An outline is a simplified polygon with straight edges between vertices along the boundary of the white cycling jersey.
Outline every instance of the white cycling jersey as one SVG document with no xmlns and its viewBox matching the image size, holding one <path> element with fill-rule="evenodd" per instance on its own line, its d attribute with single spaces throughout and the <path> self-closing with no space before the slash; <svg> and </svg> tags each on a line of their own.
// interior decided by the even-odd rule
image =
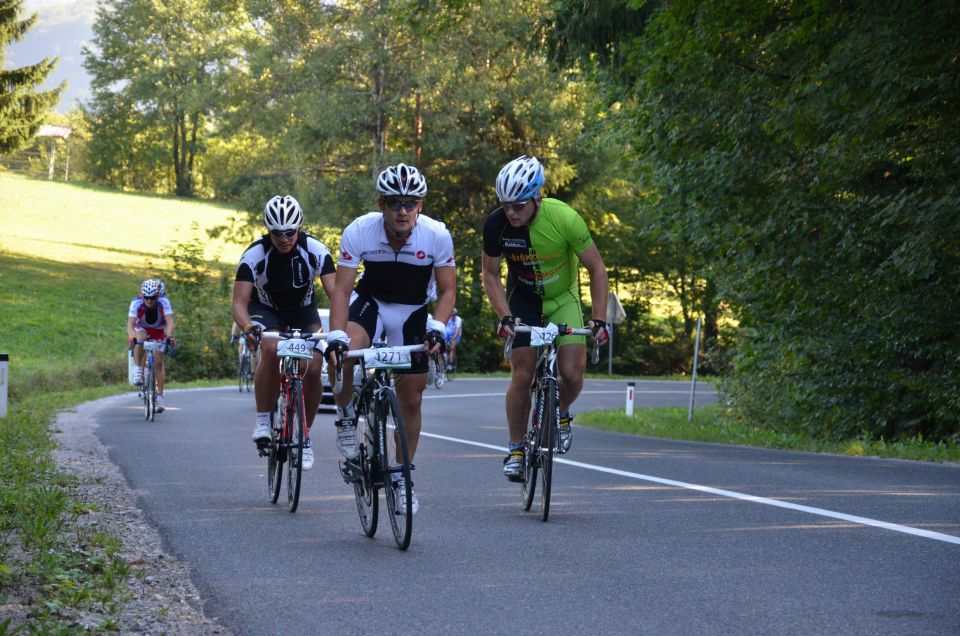
<svg viewBox="0 0 960 636">
<path fill-rule="evenodd" d="M 342 235 L 338 267 L 359 268 L 362 261 L 364 268 L 355 289 L 383 302 L 422 306 L 435 298 L 435 288 L 434 267 L 455 267 L 455 263 L 452 238 L 444 223 L 435 220 L 421 213 L 410 236 L 398 251 L 393 249 L 387 237 L 382 212 L 371 212 L 356 219 L 346 227 Z"/>
</svg>

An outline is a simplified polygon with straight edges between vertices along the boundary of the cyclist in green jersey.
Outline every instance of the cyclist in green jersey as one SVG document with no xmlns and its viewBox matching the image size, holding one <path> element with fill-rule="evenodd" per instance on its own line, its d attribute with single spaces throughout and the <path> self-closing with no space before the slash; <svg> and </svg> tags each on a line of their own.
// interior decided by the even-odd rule
<svg viewBox="0 0 960 636">
<path fill-rule="evenodd" d="M 586 323 L 593 329 L 593 339 L 602 345 L 610 338 L 603 318 L 607 314 L 608 280 L 604 263 L 583 219 L 574 209 L 558 199 L 542 198 L 541 189 L 544 182 L 544 168 L 535 157 L 522 156 L 504 165 L 497 178 L 496 190 L 501 205 L 487 217 L 483 231 L 483 286 L 493 309 L 501 319 L 497 329 L 500 337 L 514 336 L 513 327 L 518 323 L 539 326 L 550 322 L 576 328 L 584 327 L 577 276 L 580 264 L 588 271 L 593 319 Z M 530 386 L 536 363 L 536 351 L 530 347 L 529 334 L 515 337 L 511 359 L 511 381 L 506 394 L 506 409 L 510 438 L 510 452 L 504 461 L 504 473 L 510 481 L 522 480 L 523 447 L 530 407 Z M 569 450 L 572 437 L 570 407 L 581 391 L 586 363 L 586 339 L 581 336 L 566 336 L 559 339 L 558 365 L 560 377 L 560 453 Z M 507 262 L 507 287 L 502 284 L 501 259 Z"/>
</svg>

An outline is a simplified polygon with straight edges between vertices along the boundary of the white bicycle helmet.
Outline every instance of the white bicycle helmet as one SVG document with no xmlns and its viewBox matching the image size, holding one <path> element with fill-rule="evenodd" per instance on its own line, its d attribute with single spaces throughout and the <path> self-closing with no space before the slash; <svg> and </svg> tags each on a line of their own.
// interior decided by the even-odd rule
<svg viewBox="0 0 960 636">
<path fill-rule="evenodd" d="M 496 192 L 500 201 L 508 203 L 528 200 L 539 194 L 541 188 L 544 182 L 544 170 L 542 164 L 534 157 L 529 157 L 522 155 L 503 166 L 496 179 Z"/>
<path fill-rule="evenodd" d="M 427 192 L 427 186 L 425 178 L 416 168 L 401 163 L 395 166 L 391 166 L 383 170 L 379 175 L 376 182 L 376 190 L 380 196 L 411 196 L 423 199 Z"/>
<path fill-rule="evenodd" d="M 264 225 L 270 230 L 284 230 L 299 229 L 303 223 L 304 217 L 300 205 L 294 197 L 287 195 L 277 195 L 270 199 L 264 207 L 263 217 Z"/>
<path fill-rule="evenodd" d="M 165 285 L 164 284 L 162 280 L 163 279 L 156 279 L 159 285 L 159 295 L 163 296 L 166 295 Z"/>
<path fill-rule="evenodd" d="M 141 288 L 141 295 L 145 297 L 152 297 L 160 295 L 161 284 L 159 280 L 155 279 L 148 279 L 143 282 Z"/>
</svg>

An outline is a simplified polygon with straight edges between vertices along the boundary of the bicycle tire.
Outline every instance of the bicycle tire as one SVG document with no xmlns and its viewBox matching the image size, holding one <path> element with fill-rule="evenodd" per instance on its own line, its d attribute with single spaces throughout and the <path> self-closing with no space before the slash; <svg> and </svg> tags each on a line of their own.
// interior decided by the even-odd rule
<svg viewBox="0 0 960 636">
<path fill-rule="evenodd" d="M 303 447 L 307 432 L 306 427 L 304 398 L 302 392 L 302 387 L 299 381 L 294 380 L 289 394 L 293 406 L 290 410 L 290 403 L 286 404 L 289 411 L 287 418 L 288 451 L 287 458 L 287 482 L 288 506 L 291 513 L 295 513 L 298 507 L 301 487 Z"/>
<path fill-rule="evenodd" d="M 377 451 L 377 427 L 369 425 L 372 408 L 372 398 L 362 402 L 359 389 L 355 386 L 353 404 L 357 415 L 358 427 L 357 434 L 362 435 L 360 447 L 360 455 L 356 461 L 360 469 L 359 479 L 353 482 L 354 492 L 358 514 L 364 534 L 369 537 L 373 537 L 377 531 L 379 506 L 377 478 L 379 470 Z"/>
<path fill-rule="evenodd" d="M 245 355 L 241 360 L 238 366 L 238 392 L 243 392 L 245 377 L 246 366 L 248 362 Z"/>
<path fill-rule="evenodd" d="M 521 486 L 521 502 L 524 511 L 529 511 L 535 498 L 539 463 L 539 433 L 542 417 L 540 410 L 539 388 L 533 391 L 533 402 L 532 421 L 525 439 L 524 476 Z"/>
<path fill-rule="evenodd" d="M 384 491 L 389 521 L 397 547 L 402 550 L 406 550 L 411 542 L 413 516 L 411 496 L 407 495 L 405 510 L 397 509 L 400 498 L 393 483 L 392 473 L 399 471 L 407 489 L 413 489 L 410 463 L 405 431 L 400 413 L 398 400 L 392 388 L 381 390 L 377 403 L 377 418 L 378 434 L 383 435 L 384 454 L 380 459 L 384 480 Z M 399 456 L 399 468 L 391 468 L 390 464 Z M 387 432 L 387 422 L 392 422 L 394 430 L 391 434 Z"/>
<path fill-rule="evenodd" d="M 540 430 L 540 506 L 542 521 L 546 522 L 549 516 L 551 496 L 554 447 L 559 437 L 558 431 L 559 419 L 559 394 L 557 381 L 552 378 L 546 378 L 542 384 L 543 414 Z"/>
<path fill-rule="evenodd" d="M 152 364 L 148 364 L 144 378 L 145 410 L 145 419 L 152 422 L 155 421 L 156 403 L 156 388 L 155 373 Z"/>
<path fill-rule="evenodd" d="M 271 416 L 271 433 L 270 446 L 267 456 L 267 468 L 268 498 L 273 505 L 278 501 L 281 487 L 284 463 L 281 454 L 281 448 L 284 413 L 285 398 L 281 392 Z"/>
</svg>

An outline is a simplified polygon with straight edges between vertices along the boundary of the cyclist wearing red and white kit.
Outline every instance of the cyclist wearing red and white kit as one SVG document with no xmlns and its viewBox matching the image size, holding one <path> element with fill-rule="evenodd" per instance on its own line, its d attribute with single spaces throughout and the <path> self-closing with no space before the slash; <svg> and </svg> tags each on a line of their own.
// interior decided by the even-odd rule
<svg viewBox="0 0 960 636">
<path fill-rule="evenodd" d="M 152 340 L 167 341 L 168 345 L 173 346 L 174 314 L 171 303 L 164 293 L 163 283 L 158 279 L 146 279 L 141 286 L 141 293 L 131 301 L 128 312 L 127 333 L 130 345 L 134 347 L 134 360 L 135 366 L 134 383 L 140 385 L 143 380 L 143 370 L 146 358 L 143 353 L 142 342 L 148 339 Z M 155 351 L 154 356 L 156 375 L 156 412 L 163 412 L 165 408 L 163 393 L 165 381 L 164 351 Z"/>
<path fill-rule="evenodd" d="M 593 339 L 602 345 L 609 338 L 605 318 L 608 298 L 608 279 L 603 261 L 582 218 L 571 207 L 556 199 L 544 199 L 541 194 L 544 177 L 543 167 L 535 157 L 522 156 L 504 165 L 497 178 L 496 189 L 501 205 L 488 216 L 483 229 L 482 279 L 485 291 L 493 308 L 501 319 L 498 332 L 501 337 L 514 336 L 513 328 L 517 322 L 538 326 L 551 322 L 578 329 L 583 326 L 577 273 L 581 264 L 589 274 L 593 319 L 588 323 L 593 331 Z M 514 341 L 511 359 L 511 380 L 506 397 L 506 409 L 510 439 L 510 452 L 504 461 L 504 474 L 511 481 L 521 481 L 524 458 L 523 443 L 530 411 L 530 387 L 536 365 L 536 350 L 531 348 L 529 336 L 525 334 Z M 558 339 L 560 453 L 569 450 L 572 437 L 570 406 L 581 392 L 586 364 L 586 348 L 583 336 L 567 336 Z M 501 279 L 501 257 L 507 260 L 508 286 L 505 290 Z"/>
<path fill-rule="evenodd" d="M 416 169 L 401 163 L 380 173 L 376 186 L 380 211 L 366 214 L 353 221 L 343 232 L 330 317 L 331 332 L 328 338 L 328 362 L 335 363 L 332 349 L 364 349 L 376 340 L 384 340 L 390 345 L 429 344 L 433 353 L 442 347 L 445 324 L 454 309 L 456 290 L 456 274 L 452 237 L 444 224 L 421 214 L 423 198 L 427 190 L 425 177 Z M 415 352 L 412 356 L 412 369 L 396 372 L 396 389 L 407 438 L 410 461 L 414 458 L 420 434 L 422 394 L 427 381 L 428 357 L 427 352 Z M 335 398 L 337 403 L 338 450 L 349 460 L 358 456 L 356 417 L 352 410 L 353 359 L 344 359 L 343 388 Z M 433 319 L 428 320 L 428 302 L 433 300 L 434 289 L 439 291 Z M 418 500 L 411 486 L 414 513 L 419 508 Z M 358 282 L 356 276 L 361 263 L 364 269 Z M 335 364 L 330 364 L 330 374 L 334 373 Z M 405 501 L 397 508 L 405 510 Z"/>
<path fill-rule="evenodd" d="M 293 196 L 278 195 L 268 200 L 263 213 L 263 221 L 269 233 L 245 249 L 238 266 L 233 291 L 233 318 L 245 336 L 252 352 L 256 346 L 256 335 L 263 330 L 279 331 L 295 328 L 305 332 L 321 331 L 322 323 L 315 304 L 314 281 L 318 276 L 327 295 L 332 293 L 334 281 L 334 268 L 332 256 L 324 244 L 301 230 L 304 216 L 299 204 Z M 259 445 L 270 439 L 270 415 L 280 391 L 280 374 L 277 354 L 277 340 L 261 340 L 254 380 L 257 419 L 251 438 Z M 309 432 L 322 397 L 322 351 L 317 351 L 303 378 L 304 398 L 308 430 L 302 457 L 302 470 L 312 470 L 314 461 Z"/>
</svg>

